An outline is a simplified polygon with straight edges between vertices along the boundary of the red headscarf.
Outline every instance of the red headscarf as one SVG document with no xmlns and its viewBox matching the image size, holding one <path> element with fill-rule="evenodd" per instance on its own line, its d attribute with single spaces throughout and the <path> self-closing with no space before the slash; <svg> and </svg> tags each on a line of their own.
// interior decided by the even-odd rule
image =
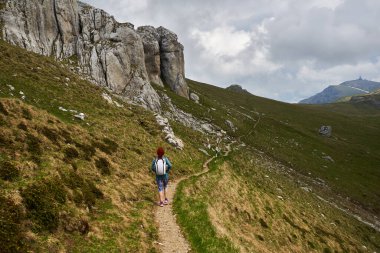
<svg viewBox="0 0 380 253">
<path fill-rule="evenodd" d="M 163 158 L 162 157 L 164 154 L 164 149 L 161 147 L 160 146 L 157 150 L 157 154 L 159 158 Z"/>
</svg>

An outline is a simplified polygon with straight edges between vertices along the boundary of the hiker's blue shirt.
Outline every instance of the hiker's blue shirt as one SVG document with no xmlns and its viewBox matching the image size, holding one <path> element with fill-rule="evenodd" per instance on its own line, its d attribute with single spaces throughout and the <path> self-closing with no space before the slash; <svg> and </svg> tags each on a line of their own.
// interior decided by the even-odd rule
<svg viewBox="0 0 380 253">
<path fill-rule="evenodd" d="M 163 155 L 163 159 L 164 159 L 167 166 L 166 174 L 164 175 L 156 175 L 156 179 L 165 179 L 163 178 L 167 179 L 168 178 L 168 174 L 172 166 L 168 158 L 164 156 Z M 158 158 L 154 158 L 152 162 L 151 169 L 155 174 L 156 172 L 156 159 Z"/>
</svg>

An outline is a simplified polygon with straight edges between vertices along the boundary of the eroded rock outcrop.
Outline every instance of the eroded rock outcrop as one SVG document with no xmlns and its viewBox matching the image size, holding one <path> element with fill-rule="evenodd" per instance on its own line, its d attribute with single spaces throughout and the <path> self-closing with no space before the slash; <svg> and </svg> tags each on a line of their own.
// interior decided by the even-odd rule
<svg viewBox="0 0 380 253">
<path fill-rule="evenodd" d="M 178 42 L 177 35 L 167 29 L 163 27 L 159 27 L 157 30 L 160 36 L 160 42 L 159 40 L 160 47 L 161 65 L 161 69 L 163 81 L 167 83 L 173 91 L 182 96 L 189 98 L 189 90 L 185 80 L 184 58 L 183 49 L 183 45 Z"/>
<path fill-rule="evenodd" d="M 178 42 L 178 38 L 176 34 L 163 27 L 155 28 L 151 26 L 141 26 L 137 30 L 143 41 L 145 56 L 145 62 L 148 74 L 151 81 L 163 87 L 163 83 L 169 85 L 172 90 L 183 97 L 189 98 L 189 90 L 185 80 L 184 57 L 183 51 L 184 49 L 182 44 Z"/>
<path fill-rule="evenodd" d="M 0 0 L 6 7 L 0 11 L 0 20 L 3 24 L 2 31 L 3 38 L 10 43 L 40 54 L 55 57 L 59 59 L 76 57 L 83 73 L 87 75 L 94 83 L 107 87 L 117 94 L 129 99 L 155 111 L 160 111 L 160 100 L 156 92 L 150 84 L 152 82 L 162 85 L 166 83 L 179 95 L 188 97 L 188 89 L 184 77 L 184 70 L 183 47 L 178 41 L 176 35 L 163 28 L 145 28 L 143 33 L 135 31 L 133 25 L 129 23 L 118 23 L 112 16 L 101 10 L 75 0 Z"/>
</svg>

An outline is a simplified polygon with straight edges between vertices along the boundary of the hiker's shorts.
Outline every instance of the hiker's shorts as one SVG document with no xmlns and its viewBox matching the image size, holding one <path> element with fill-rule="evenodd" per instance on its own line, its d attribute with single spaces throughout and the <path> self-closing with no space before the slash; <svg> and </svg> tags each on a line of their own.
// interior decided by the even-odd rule
<svg viewBox="0 0 380 253">
<path fill-rule="evenodd" d="M 165 176 L 157 176 L 156 178 L 156 182 L 158 187 L 158 191 L 161 192 L 165 189 L 167 188 L 168 180 L 169 179 L 168 175 L 163 175 Z"/>
</svg>

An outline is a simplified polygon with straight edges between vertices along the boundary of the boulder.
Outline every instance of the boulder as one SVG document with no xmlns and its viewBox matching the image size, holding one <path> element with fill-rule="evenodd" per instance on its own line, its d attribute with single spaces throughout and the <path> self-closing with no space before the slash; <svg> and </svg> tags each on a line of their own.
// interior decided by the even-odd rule
<svg viewBox="0 0 380 253">
<path fill-rule="evenodd" d="M 225 123 L 234 133 L 236 130 L 236 128 L 232 122 L 233 121 L 227 120 L 226 119 Z"/>
<path fill-rule="evenodd" d="M 190 94 L 190 99 L 194 101 L 195 103 L 199 103 L 199 96 L 197 94 L 193 93 Z"/>
<path fill-rule="evenodd" d="M 326 137 L 331 137 L 332 133 L 332 127 L 330 126 L 321 126 L 319 130 L 319 134 Z"/>
</svg>

